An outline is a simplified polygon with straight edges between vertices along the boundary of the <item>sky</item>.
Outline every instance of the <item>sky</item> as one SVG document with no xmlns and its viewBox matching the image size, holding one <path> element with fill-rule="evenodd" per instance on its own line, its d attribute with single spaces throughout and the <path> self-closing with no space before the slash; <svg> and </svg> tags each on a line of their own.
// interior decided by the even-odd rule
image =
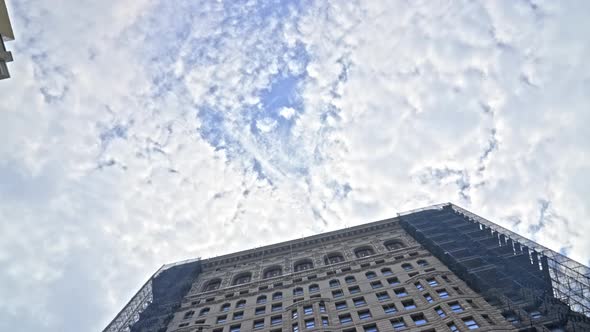
<svg viewBox="0 0 590 332">
<path fill-rule="evenodd" d="M 392 217 L 399 212 L 449 201 L 588 265 L 590 261 L 590 133 L 590 85 L 589 1 L 512 0 L 498 1 L 416 1 L 146 0 L 120 1 L 56 0 L 7 0 L 16 39 L 5 44 L 15 60 L 8 64 L 12 77 L 0 83 L 0 331 L 101 331 L 153 272 L 163 264 L 195 257 L 205 258 Z"/>
</svg>

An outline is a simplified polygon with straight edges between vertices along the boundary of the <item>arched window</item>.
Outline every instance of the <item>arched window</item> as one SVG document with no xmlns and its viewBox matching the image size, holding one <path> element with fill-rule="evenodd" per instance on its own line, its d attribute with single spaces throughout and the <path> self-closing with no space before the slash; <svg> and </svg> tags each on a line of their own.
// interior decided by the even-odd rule
<svg viewBox="0 0 590 332">
<path fill-rule="evenodd" d="M 199 316 L 204 316 L 208 314 L 210 310 L 210 308 L 206 307 L 202 309 L 201 310 L 199 314 Z"/>
<path fill-rule="evenodd" d="M 217 278 L 218 279 L 213 279 L 207 282 L 204 287 L 203 290 L 204 292 L 209 291 L 215 290 L 219 289 L 221 284 L 221 280 Z"/>
<path fill-rule="evenodd" d="M 293 290 L 293 295 L 295 296 L 299 296 L 303 295 L 304 291 L 303 293 L 303 288 L 299 287 L 298 287 L 294 289 Z"/>
<path fill-rule="evenodd" d="M 413 266 L 412 265 L 408 263 L 405 263 L 401 265 L 402 268 L 407 271 L 410 270 L 414 269 L 413 268 Z"/>
<path fill-rule="evenodd" d="M 235 285 L 243 284 L 247 283 L 251 281 L 251 273 L 249 272 L 245 272 L 237 275 L 234 279 L 232 284 Z"/>
<path fill-rule="evenodd" d="M 279 276 L 282 274 L 282 270 L 280 266 L 273 266 L 266 268 L 263 273 L 263 277 L 264 279 L 274 277 Z"/>
<path fill-rule="evenodd" d="M 418 260 L 417 263 L 419 266 L 424 267 L 428 266 L 430 264 L 425 260 Z"/>
<path fill-rule="evenodd" d="M 354 251 L 357 258 L 360 258 L 368 256 L 375 254 L 374 250 L 370 247 L 366 246 L 365 247 L 361 247 L 354 250 L 356 251 Z"/>
<path fill-rule="evenodd" d="M 356 281 L 355 277 L 353 276 L 348 276 L 345 278 L 345 282 L 348 284 L 355 283 Z"/>
<path fill-rule="evenodd" d="M 236 303 L 236 308 L 244 308 L 246 304 L 246 300 L 241 300 Z"/>
<path fill-rule="evenodd" d="M 305 259 L 299 261 L 294 264 L 294 271 L 297 272 L 306 270 L 314 268 L 313 267 L 313 262 L 309 259 Z"/>
<path fill-rule="evenodd" d="M 267 299 L 266 295 L 262 295 L 258 297 L 256 303 L 258 304 L 262 304 L 266 303 Z"/>
<path fill-rule="evenodd" d="M 331 288 L 340 286 L 340 284 L 339 280 L 335 279 L 331 280 L 330 279 L 329 285 Z"/>
<path fill-rule="evenodd" d="M 396 250 L 405 247 L 404 243 L 402 241 L 393 239 L 395 240 L 389 240 L 384 243 L 385 247 L 390 251 Z"/>
<path fill-rule="evenodd" d="M 194 315 L 195 311 L 191 310 L 189 311 L 188 311 L 184 314 L 183 319 L 188 319 L 192 317 Z"/>
<path fill-rule="evenodd" d="M 272 299 L 273 301 L 280 300 L 284 297 L 283 296 L 282 292 L 275 292 L 274 294 L 273 292 Z"/>
<path fill-rule="evenodd" d="M 319 292 L 320 288 L 318 284 L 313 284 L 309 286 L 309 291 L 310 293 Z"/>
<path fill-rule="evenodd" d="M 231 305 L 229 304 L 231 303 L 226 303 L 222 305 L 220 310 L 221 312 L 225 312 L 229 311 Z"/>
<path fill-rule="evenodd" d="M 368 279 L 372 279 L 377 277 L 376 273 L 372 271 L 369 271 L 365 273 L 365 274 L 367 278 Z"/>
<path fill-rule="evenodd" d="M 381 268 L 381 272 L 384 276 L 388 276 L 393 274 L 392 270 L 389 268 L 383 268 L 382 270 Z"/>
<path fill-rule="evenodd" d="M 327 255 L 324 260 L 326 265 L 339 263 L 345 260 L 342 254 L 338 253 L 331 253 Z"/>
</svg>

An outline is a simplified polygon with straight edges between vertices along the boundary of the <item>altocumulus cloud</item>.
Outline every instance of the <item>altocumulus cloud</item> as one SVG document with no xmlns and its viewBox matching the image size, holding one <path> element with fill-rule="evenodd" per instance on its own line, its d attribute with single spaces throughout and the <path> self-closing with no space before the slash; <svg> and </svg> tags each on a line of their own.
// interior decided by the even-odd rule
<svg viewBox="0 0 590 332">
<path fill-rule="evenodd" d="M 0 322 L 0 331 L 100 331 L 153 271 L 163 263 L 199 256 L 207 257 L 392 216 L 397 212 L 437 202 L 453 201 L 588 264 L 590 218 L 589 135 L 583 126 L 590 122 L 590 71 L 585 63 L 590 57 L 590 42 L 586 39 L 588 3 L 583 1 L 430 2 L 354 1 L 135 1 L 131 3 L 63 0 L 46 3 L 35 1 L 8 1 L 18 39 L 8 44 L 16 58 L 10 65 L 13 79 L 0 82 Z"/>
</svg>

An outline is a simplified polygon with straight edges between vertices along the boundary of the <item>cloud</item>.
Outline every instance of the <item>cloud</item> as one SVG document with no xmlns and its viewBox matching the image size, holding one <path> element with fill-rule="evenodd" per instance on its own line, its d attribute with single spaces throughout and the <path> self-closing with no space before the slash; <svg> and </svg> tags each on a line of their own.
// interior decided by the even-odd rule
<svg viewBox="0 0 590 332">
<path fill-rule="evenodd" d="M 450 200 L 550 247 L 588 263 L 590 247 L 585 235 L 588 231 L 588 142 L 585 128 L 590 77 L 584 61 L 590 56 L 590 45 L 582 35 L 587 22 L 573 2 L 448 3 L 334 2 L 282 2 L 144 1 L 131 4 L 62 1 L 50 6 L 33 1 L 9 2 L 17 39 L 8 44 L 16 59 L 9 64 L 13 78 L 0 82 L 0 240 L 0 283 L 4 301 L 0 303 L 0 329 L 19 331 L 73 331 L 102 329 L 145 280 L 163 263 L 194 257 L 208 257 L 393 216 L 399 211 Z"/>
</svg>

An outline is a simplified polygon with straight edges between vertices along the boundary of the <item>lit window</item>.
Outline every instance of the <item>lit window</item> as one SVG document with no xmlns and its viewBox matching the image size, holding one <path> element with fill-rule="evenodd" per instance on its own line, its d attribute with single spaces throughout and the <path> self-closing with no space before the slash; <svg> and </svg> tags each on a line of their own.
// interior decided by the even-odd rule
<svg viewBox="0 0 590 332">
<path fill-rule="evenodd" d="M 459 331 L 459 330 L 455 324 L 453 323 L 449 323 L 447 326 L 449 327 L 450 331 L 454 332 Z"/>
<path fill-rule="evenodd" d="M 395 289 L 394 291 L 397 297 L 403 297 L 408 295 L 405 289 L 406 288 L 397 288 L 399 289 Z"/>
<path fill-rule="evenodd" d="M 385 268 L 381 270 L 381 271 L 384 276 L 388 276 L 393 274 L 392 270 L 388 268 Z"/>
<path fill-rule="evenodd" d="M 347 308 L 347 305 L 345 301 L 340 301 L 342 302 L 337 302 L 336 301 L 335 306 L 337 310 L 342 310 Z"/>
<path fill-rule="evenodd" d="M 397 309 L 394 304 L 388 304 L 383 306 L 383 309 L 386 314 L 392 314 L 397 312 Z"/>
<path fill-rule="evenodd" d="M 408 310 L 415 309 L 416 307 L 415 302 L 412 300 L 408 300 L 403 302 L 402 303 L 402 304 L 406 310 Z"/>
<path fill-rule="evenodd" d="M 372 316 L 369 310 L 366 310 L 358 312 L 359 318 L 360 320 L 364 320 L 372 318 Z"/>
<path fill-rule="evenodd" d="M 400 284 L 400 282 L 398 278 L 396 277 L 391 277 L 393 278 L 388 278 L 387 280 L 389 284 L 390 285 L 392 286 Z"/>
<path fill-rule="evenodd" d="M 303 309 L 304 315 L 309 315 L 313 313 L 313 307 L 311 306 L 305 306 Z"/>
<path fill-rule="evenodd" d="M 453 302 L 448 304 L 450 308 L 453 312 L 458 313 L 463 312 L 463 309 L 461 305 L 457 302 Z"/>
<path fill-rule="evenodd" d="M 427 301 L 428 302 L 430 303 L 434 301 L 431 295 L 429 294 L 425 294 L 424 297 Z"/>
<path fill-rule="evenodd" d="M 351 294 L 355 294 L 360 292 L 360 288 L 357 286 L 353 286 L 355 287 L 349 287 L 348 289 L 350 293 Z"/>
<path fill-rule="evenodd" d="M 376 273 L 372 271 L 370 271 L 365 274 L 367 278 L 368 279 L 372 279 L 377 277 Z"/>
<path fill-rule="evenodd" d="M 443 298 L 448 298 L 449 296 L 448 292 L 444 289 L 440 290 L 437 290 L 437 292 L 438 296 L 442 299 Z"/>
<path fill-rule="evenodd" d="M 317 284 L 313 284 L 309 286 L 309 291 L 310 293 L 317 292 L 320 290 L 319 286 Z"/>
<path fill-rule="evenodd" d="M 397 330 L 401 330 L 407 327 L 406 326 L 404 319 L 403 321 L 403 318 L 399 318 L 397 319 L 391 320 L 392 327 L 397 331 Z"/>
<path fill-rule="evenodd" d="M 346 314 L 344 315 L 340 315 L 339 318 L 340 323 L 343 324 L 351 323 L 352 322 L 352 318 L 350 314 Z"/>
<path fill-rule="evenodd" d="M 430 278 L 426 280 L 431 287 L 437 286 L 439 285 L 436 279 L 432 278 Z"/>
<path fill-rule="evenodd" d="M 315 327 L 315 323 L 314 319 L 307 319 L 309 320 L 305 320 L 305 325 L 306 329 L 311 329 Z"/>
<path fill-rule="evenodd" d="M 416 282 L 415 285 L 416 288 L 421 291 L 425 289 L 424 288 L 419 282 Z"/>
<path fill-rule="evenodd" d="M 282 316 L 275 316 L 271 317 L 271 325 L 277 325 L 282 324 Z"/>
<path fill-rule="evenodd" d="M 446 314 L 442 308 L 438 307 L 436 307 L 435 310 L 437 313 L 441 318 L 445 318 L 446 316 Z"/>
<path fill-rule="evenodd" d="M 417 326 L 423 325 L 427 323 L 427 321 L 423 314 L 418 314 L 416 315 L 412 315 L 411 317 L 414 322 Z"/>
<path fill-rule="evenodd" d="M 364 297 L 361 297 L 353 299 L 353 302 L 356 307 L 362 306 L 366 305 L 366 301 L 365 301 Z"/>
<path fill-rule="evenodd" d="M 468 318 L 463 318 L 463 320 L 464 324 L 471 330 L 480 328 L 479 327 L 475 320 L 470 317 L 466 317 Z"/>
<path fill-rule="evenodd" d="M 331 280 L 329 283 L 329 284 L 331 288 L 337 287 L 341 284 L 340 283 L 339 281 L 334 279 L 335 280 Z"/>
<path fill-rule="evenodd" d="M 284 297 L 283 296 L 282 292 L 277 292 L 272 295 L 272 299 L 273 301 L 280 300 Z"/>
<path fill-rule="evenodd" d="M 382 285 L 381 281 L 376 281 L 371 283 L 371 287 L 374 289 L 382 288 L 383 287 L 383 283 Z"/>
<path fill-rule="evenodd" d="M 390 297 L 388 293 L 386 292 L 381 292 L 376 294 L 378 300 L 381 301 L 385 301 L 390 299 Z"/>
<path fill-rule="evenodd" d="M 262 304 L 266 303 L 267 299 L 267 297 L 263 295 L 264 296 L 259 296 L 257 299 L 257 304 Z"/>
</svg>

